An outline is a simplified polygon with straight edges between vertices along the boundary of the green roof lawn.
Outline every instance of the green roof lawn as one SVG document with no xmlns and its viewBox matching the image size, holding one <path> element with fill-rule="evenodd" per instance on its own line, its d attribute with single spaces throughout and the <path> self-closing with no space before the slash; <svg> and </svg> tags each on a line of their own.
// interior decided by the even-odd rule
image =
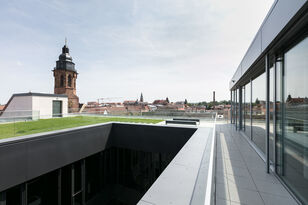
<svg viewBox="0 0 308 205">
<path fill-rule="evenodd" d="M 150 123 L 155 124 L 160 122 L 163 120 L 155 119 L 122 118 L 114 117 L 105 117 L 83 116 L 78 116 L 74 117 L 55 118 L 49 119 L 42 119 L 34 121 L 20 122 L 12 123 L 0 124 L 0 139 L 26 135 L 43 132 L 58 130 L 88 125 L 109 122 L 113 121 L 120 122 L 143 123 Z"/>
</svg>

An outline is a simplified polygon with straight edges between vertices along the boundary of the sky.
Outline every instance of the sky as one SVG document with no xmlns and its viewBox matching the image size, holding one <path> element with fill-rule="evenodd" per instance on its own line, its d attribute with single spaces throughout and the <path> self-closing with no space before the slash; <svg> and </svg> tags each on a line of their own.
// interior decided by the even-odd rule
<svg viewBox="0 0 308 205">
<path fill-rule="evenodd" d="M 120 101 L 138 99 L 142 91 L 145 101 L 151 102 L 156 99 L 163 99 L 167 97 L 174 102 L 186 99 L 190 102 L 208 101 L 212 100 L 212 92 L 216 91 L 216 100 L 230 99 L 229 82 L 273 3 L 273 0 L 151 0 L 91 0 L 87 1 L 75 0 L 30 0 L 24 1 L 12 0 L 8 1 L 0 0 L 0 104 L 5 104 L 14 93 L 32 92 L 53 93 L 54 80 L 52 71 L 60 54 L 66 36 L 73 61 L 79 74 L 77 80 L 77 94 L 82 102 L 95 101 L 99 98 L 106 98 L 110 101 Z"/>
</svg>

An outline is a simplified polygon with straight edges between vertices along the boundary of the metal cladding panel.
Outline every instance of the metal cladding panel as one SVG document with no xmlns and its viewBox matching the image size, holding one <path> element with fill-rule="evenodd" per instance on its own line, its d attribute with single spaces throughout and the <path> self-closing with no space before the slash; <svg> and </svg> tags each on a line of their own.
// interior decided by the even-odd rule
<svg viewBox="0 0 308 205">
<path fill-rule="evenodd" d="M 33 178 L 43 173 L 47 173 L 51 171 L 59 168 L 86 157 L 92 155 L 105 149 L 108 144 L 110 130 L 112 125 L 107 125 L 98 127 L 88 128 L 66 133 L 62 133 L 38 140 L 34 140 L 27 144 L 28 148 L 27 154 L 27 158 L 31 160 L 28 161 L 27 173 L 28 171 L 28 178 Z"/>
<path fill-rule="evenodd" d="M 289 22 L 296 14 L 305 3 L 307 3 L 307 0 L 278 0 L 274 2 L 274 3 L 271 9 L 259 30 L 241 62 L 241 66 L 237 70 L 230 83 L 228 88 L 232 89 L 239 79 L 249 70 L 252 65 L 262 54 L 273 41 L 276 37 L 285 27 Z M 241 72 L 240 76 L 238 76 L 238 72 Z M 232 81 L 234 79 L 234 84 Z"/>
<path fill-rule="evenodd" d="M 240 64 L 232 78 L 229 84 L 230 88 L 230 90 L 239 79 L 240 79 L 241 75 L 242 65 Z"/>
<path fill-rule="evenodd" d="M 266 48 L 274 39 L 279 33 L 287 24 L 291 19 L 297 12 L 307 1 L 305 0 L 279 0 L 271 11 L 270 15 L 268 17 L 262 26 L 262 50 L 263 52 Z"/>
<path fill-rule="evenodd" d="M 16 185 L 21 183 L 22 182 L 26 181 L 27 177 L 26 178 L 27 173 L 25 172 L 27 165 L 27 160 L 25 156 L 27 156 L 25 154 L 27 149 L 27 145 L 23 143 L 19 143 L 13 146 L 7 145 L 9 146 L 1 146 L 0 149 L 0 191 Z"/>
<path fill-rule="evenodd" d="M 165 153 L 176 154 L 189 139 L 197 129 L 193 128 L 167 127 L 160 126 L 156 126 L 144 125 L 144 126 L 129 124 L 120 124 L 114 123 L 112 129 L 111 135 L 112 135 L 111 141 L 113 146 L 122 147 L 150 152 L 158 152 Z"/>
<path fill-rule="evenodd" d="M 0 164 L 2 165 L 0 171 L 0 191 L 32 179 L 39 176 L 91 155 L 101 151 L 107 146 L 109 145 L 109 135 L 111 130 L 112 124 L 108 124 L 97 127 L 94 127 L 62 132 L 57 131 L 55 134 L 49 134 L 31 138 L 27 140 L 12 142 L 8 144 L 0 145 Z"/>
<path fill-rule="evenodd" d="M 241 75 L 245 73 L 248 69 L 261 54 L 262 50 L 261 33 L 262 32 L 258 32 L 254 40 L 248 50 L 241 64 L 242 66 Z"/>
</svg>

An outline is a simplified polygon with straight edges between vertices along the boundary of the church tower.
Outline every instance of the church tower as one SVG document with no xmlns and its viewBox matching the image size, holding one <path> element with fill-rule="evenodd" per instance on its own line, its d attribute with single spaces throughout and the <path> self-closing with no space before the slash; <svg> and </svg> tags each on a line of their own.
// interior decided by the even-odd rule
<svg viewBox="0 0 308 205">
<path fill-rule="evenodd" d="M 143 94 L 141 92 L 140 101 L 141 102 L 145 101 L 143 99 Z"/>
<path fill-rule="evenodd" d="M 77 95 L 76 94 L 76 81 L 78 73 L 75 69 L 75 65 L 72 60 L 72 58 L 69 53 L 69 49 L 67 46 L 67 44 L 65 40 L 65 44 L 62 49 L 62 54 L 60 54 L 59 59 L 60 60 L 56 61 L 56 66 L 53 71 L 55 81 L 54 86 L 54 93 L 57 94 L 66 94 L 68 97 L 68 108 L 72 111 L 77 111 L 79 107 L 79 99 Z"/>
</svg>

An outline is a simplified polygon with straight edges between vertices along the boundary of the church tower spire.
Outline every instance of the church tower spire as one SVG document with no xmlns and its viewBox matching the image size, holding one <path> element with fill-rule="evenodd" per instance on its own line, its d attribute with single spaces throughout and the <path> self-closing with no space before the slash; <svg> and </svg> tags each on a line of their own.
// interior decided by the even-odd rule
<svg viewBox="0 0 308 205">
<path fill-rule="evenodd" d="M 141 92 L 140 101 L 140 102 L 144 102 L 143 95 Z"/>
<path fill-rule="evenodd" d="M 76 69 L 75 68 L 75 62 L 74 64 L 71 55 L 70 57 L 69 49 L 67 45 L 67 40 L 65 37 L 65 44 L 62 48 L 62 52 L 59 56 L 59 58 L 56 62 L 56 66 L 53 70 L 54 78 L 55 79 L 54 84 L 54 93 L 57 94 L 66 94 L 68 97 L 68 108 L 72 111 L 77 111 L 79 107 L 79 99 L 77 95 L 76 94 L 76 82 L 77 76 L 78 74 Z"/>
</svg>

